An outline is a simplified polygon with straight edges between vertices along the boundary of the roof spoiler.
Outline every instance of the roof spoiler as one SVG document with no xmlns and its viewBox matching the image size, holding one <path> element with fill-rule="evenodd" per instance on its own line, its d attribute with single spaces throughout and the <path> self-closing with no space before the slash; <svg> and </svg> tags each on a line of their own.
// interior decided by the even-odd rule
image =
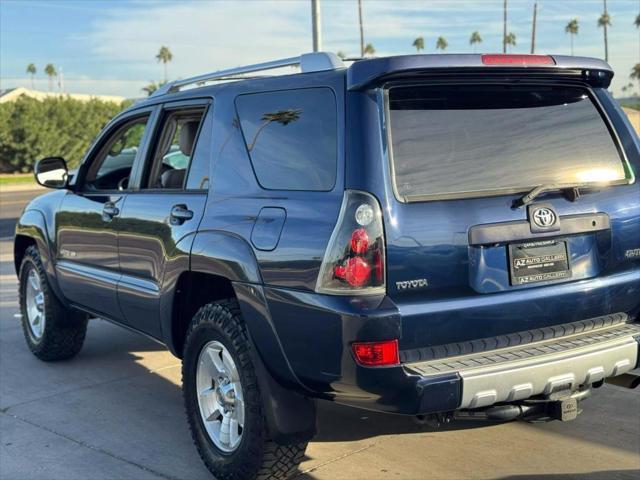
<svg viewBox="0 0 640 480">
<path fill-rule="evenodd" d="M 347 89 L 352 90 L 360 90 L 378 86 L 390 80 L 448 75 L 455 73 L 513 73 L 568 77 L 598 87 L 608 87 L 613 77 L 613 71 L 609 64 L 602 60 L 588 57 L 533 55 L 487 54 L 423 54 L 366 59 L 357 61 L 349 67 L 347 75 Z"/>
</svg>

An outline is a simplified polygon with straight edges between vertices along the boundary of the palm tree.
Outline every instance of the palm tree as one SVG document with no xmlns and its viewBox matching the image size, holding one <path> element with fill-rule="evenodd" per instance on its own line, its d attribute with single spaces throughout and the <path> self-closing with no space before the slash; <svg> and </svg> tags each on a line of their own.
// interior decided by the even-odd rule
<svg viewBox="0 0 640 480">
<path fill-rule="evenodd" d="M 148 96 L 151 96 L 160 86 L 155 81 L 151 81 L 150 83 L 141 89 L 142 91 L 147 93 Z"/>
<path fill-rule="evenodd" d="M 285 126 L 292 122 L 299 120 L 303 109 L 287 109 L 266 113 L 261 117 L 262 123 L 254 135 L 253 140 L 246 148 L 251 152 L 255 146 L 259 135 L 267 126 L 273 122 L 277 122 L 284 126 Z"/>
<path fill-rule="evenodd" d="M 605 61 L 608 61 L 608 34 L 607 30 L 608 26 L 611 26 L 611 19 L 609 13 L 608 15 L 606 0 L 604 0 L 604 11 L 598 20 L 598 27 L 602 27 L 604 32 L 605 59 Z"/>
<path fill-rule="evenodd" d="M 364 57 L 366 52 L 365 53 L 364 35 L 363 30 L 362 9 L 362 0 L 358 0 L 358 11 L 359 23 L 360 41 L 360 45 L 361 57 Z"/>
<path fill-rule="evenodd" d="M 165 46 L 161 46 L 159 52 L 156 56 L 157 61 L 163 63 L 164 69 L 164 82 L 167 82 L 167 63 L 172 61 L 173 56 L 169 48 Z"/>
<path fill-rule="evenodd" d="M 44 70 L 45 74 L 49 77 L 49 91 L 51 91 L 53 87 L 53 79 L 57 74 L 57 72 L 53 64 L 49 63 L 50 64 L 47 64 Z"/>
<path fill-rule="evenodd" d="M 504 0 L 503 5 L 503 54 L 507 52 L 507 41 L 506 43 L 507 37 L 507 0 Z"/>
<path fill-rule="evenodd" d="M 30 76 L 30 81 L 31 89 L 35 88 L 34 87 L 34 76 L 36 73 L 36 67 L 34 63 L 31 63 L 27 66 L 26 71 Z"/>
<path fill-rule="evenodd" d="M 570 20 L 566 26 L 565 29 L 565 33 L 566 33 L 570 34 L 571 46 L 571 54 L 573 57 L 574 53 L 574 36 L 578 34 L 579 30 L 579 27 L 578 20 L 574 18 L 574 19 Z"/>
<path fill-rule="evenodd" d="M 635 19 L 634 24 L 636 27 L 636 28 L 640 29 L 640 19 L 640 14 L 638 14 Z M 639 31 L 639 40 L 638 44 L 639 48 L 639 54 L 640 52 L 640 30 Z"/>
<path fill-rule="evenodd" d="M 482 39 L 478 31 L 474 31 L 471 35 L 469 42 L 473 47 L 474 51 L 474 54 L 476 51 L 476 44 L 482 43 Z"/>
<path fill-rule="evenodd" d="M 632 69 L 632 71 L 630 75 L 630 78 L 634 79 L 638 82 L 639 92 L 640 95 L 640 63 L 637 63 Z M 631 82 L 629 85 L 632 86 Z"/>
<path fill-rule="evenodd" d="M 443 51 L 448 47 L 448 43 L 444 37 L 441 36 L 437 38 L 436 45 L 436 50 L 443 50 Z"/>
<path fill-rule="evenodd" d="M 415 47 L 418 52 L 419 53 L 421 49 L 422 51 L 424 48 L 424 39 L 422 36 L 418 36 L 413 42 L 412 46 Z"/>
<path fill-rule="evenodd" d="M 372 43 L 367 43 L 365 47 L 364 46 L 363 56 L 370 55 L 374 55 L 375 53 L 375 49 Z"/>
<path fill-rule="evenodd" d="M 516 46 L 516 36 L 514 33 L 510 32 L 506 35 L 506 36 L 504 40 L 505 46 Z"/>
</svg>

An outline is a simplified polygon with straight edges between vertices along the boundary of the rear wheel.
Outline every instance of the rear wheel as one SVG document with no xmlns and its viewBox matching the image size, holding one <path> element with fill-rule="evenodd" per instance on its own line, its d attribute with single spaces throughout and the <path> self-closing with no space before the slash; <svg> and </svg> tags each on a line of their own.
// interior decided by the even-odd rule
<svg viewBox="0 0 640 480">
<path fill-rule="evenodd" d="M 297 472 L 307 444 L 303 443 L 285 446 L 276 444 L 268 438 L 262 400 L 249 350 L 249 340 L 236 300 L 226 300 L 205 305 L 195 315 L 186 336 L 183 363 L 183 392 L 186 411 L 192 435 L 201 457 L 214 476 L 221 480 L 257 479 L 266 480 L 279 480 L 289 478 Z"/>
<path fill-rule="evenodd" d="M 19 272 L 19 292 L 22 328 L 28 347 L 35 356 L 44 361 L 52 361 L 68 359 L 77 355 L 83 346 L 87 327 L 87 318 L 85 314 L 65 308 L 51 291 L 38 251 L 34 245 L 26 249 Z"/>
</svg>

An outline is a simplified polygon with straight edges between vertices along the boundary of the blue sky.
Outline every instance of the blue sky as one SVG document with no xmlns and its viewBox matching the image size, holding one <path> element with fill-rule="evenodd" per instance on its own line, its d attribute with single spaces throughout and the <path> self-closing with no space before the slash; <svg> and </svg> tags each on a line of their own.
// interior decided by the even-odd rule
<svg viewBox="0 0 640 480">
<path fill-rule="evenodd" d="M 161 45 L 168 45 L 175 56 L 169 67 L 169 79 L 181 78 L 211 70 L 295 55 L 311 49 L 309 0 L 208 1 L 124 0 L 0 0 L 0 88 L 30 85 L 25 69 L 31 61 L 39 67 L 35 87 L 46 91 L 48 83 L 43 72 L 44 64 L 51 63 L 64 71 L 66 92 L 122 95 L 129 97 L 141 96 L 141 88 L 150 81 L 163 79 L 162 66 L 156 62 L 155 55 Z M 426 46 L 424 53 L 435 53 L 436 37 L 443 35 L 449 43 L 448 53 L 470 52 L 469 35 L 478 29 L 483 39 L 479 52 L 501 52 L 502 18 L 502 0 L 363 0 L 365 41 L 373 43 L 379 56 L 416 52 L 411 46 L 415 36 L 424 35 Z M 602 0 L 538 0 L 537 53 L 570 54 L 570 40 L 563 30 L 570 18 L 578 18 L 580 30 L 575 42 L 575 55 L 604 57 L 603 34 L 596 24 L 602 9 Z M 640 9 L 640 0 L 607 0 L 612 26 L 609 31 L 610 61 L 616 73 L 612 89 L 617 95 L 628 82 L 632 66 L 640 61 L 640 31 L 632 24 Z M 321 0 L 323 49 L 356 55 L 360 52 L 356 0 Z M 512 53 L 529 53 L 533 0 L 509 0 L 508 30 L 517 35 L 517 44 Z"/>
</svg>

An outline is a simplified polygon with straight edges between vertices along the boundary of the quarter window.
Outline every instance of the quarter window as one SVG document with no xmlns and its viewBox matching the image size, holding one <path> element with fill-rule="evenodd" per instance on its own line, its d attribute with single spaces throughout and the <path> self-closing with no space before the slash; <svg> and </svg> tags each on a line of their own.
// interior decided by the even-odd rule
<svg viewBox="0 0 640 480">
<path fill-rule="evenodd" d="M 337 124 L 336 101 L 332 90 L 324 87 L 242 95 L 236 99 L 236 106 L 245 142 L 258 181 L 264 189 L 285 190 L 329 191 L 335 185 L 337 162 Z"/>
</svg>

